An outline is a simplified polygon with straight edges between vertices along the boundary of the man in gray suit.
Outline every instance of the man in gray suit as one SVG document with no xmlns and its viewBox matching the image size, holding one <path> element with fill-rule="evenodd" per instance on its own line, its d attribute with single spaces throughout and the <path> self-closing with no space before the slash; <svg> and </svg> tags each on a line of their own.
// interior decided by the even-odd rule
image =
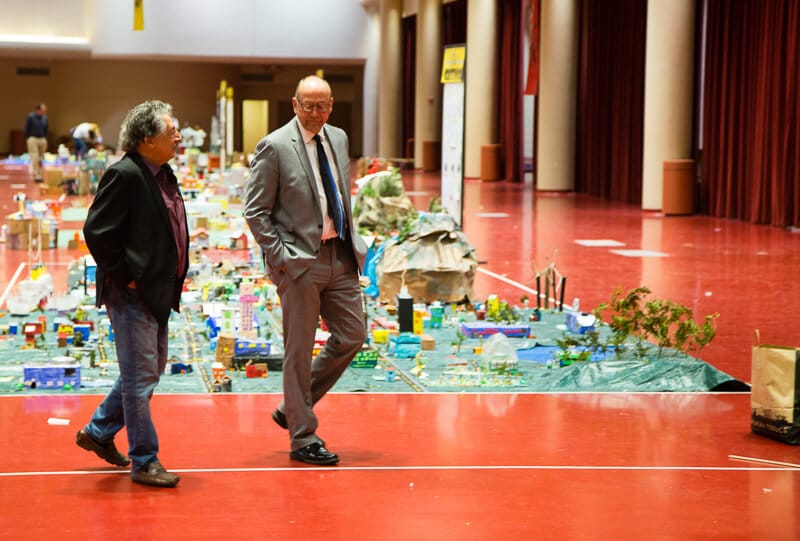
<svg viewBox="0 0 800 541">
<path fill-rule="evenodd" d="M 350 201 L 349 148 L 346 132 L 326 123 L 334 102 L 329 84 L 317 76 L 307 76 L 300 81 L 292 101 L 295 117 L 285 125 L 266 136 L 257 144 L 245 190 L 245 218 L 262 251 L 268 276 L 276 286 L 282 305 L 284 347 L 283 378 L 284 400 L 271 415 L 276 424 L 289 431 L 292 459 L 316 465 L 334 465 L 340 458 L 328 450 L 317 432 L 318 424 L 313 407 L 337 381 L 364 342 L 366 331 L 358 274 L 364 265 L 366 245 L 353 226 Z M 319 354 L 312 359 L 315 332 L 321 315 L 331 335 Z"/>
</svg>

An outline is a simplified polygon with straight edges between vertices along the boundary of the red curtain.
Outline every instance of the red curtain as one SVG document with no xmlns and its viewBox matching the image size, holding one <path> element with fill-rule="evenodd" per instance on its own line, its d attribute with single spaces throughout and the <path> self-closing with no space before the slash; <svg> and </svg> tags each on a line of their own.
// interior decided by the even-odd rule
<svg viewBox="0 0 800 541">
<path fill-rule="evenodd" d="M 467 21 L 467 0 L 456 0 L 442 5 L 442 22 L 441 24 L 443 43 L 445 45 L 459 44 L 466 43 Z"/>
<path fill-rule="evenodd" d="M 734 2 L 727 0 L 707 0 L 705 78 L 704 88 L 702 174 L 703 192 L 708 194 L 707 212 L 712 215 L 777 226 L 800 226 L 800 75 L 800 3 L 795 0 L 745 0 Z"/>
<path fill-rule="evenodd" d="M 608 199 L 641 205 L 642 188 L 644 101 L 644 84 L 647 2 L 639 0 L 582 0 L 579 45 L 579 62 L 576 149 L 576 191 Z"/>
<path fill-rule="evenodd" d="M 522 182 L 524 161 L 523 142 L 523 60 L 522 51 L 524 31 L 523 4 L 526 0 L 504 0 L 500 5 L 501 12 L 499 17 L 501 42 L 500 47 L 499 76 L 499 100 L 498 109 L 499 123 L 498 130 L 504 166 L 504 180 L 511 182 Z"/>
<path fill-rule="evenodd" d="M 414 149 L 413 140 L 415 128 L 415 98 L 416 44 L 416 15 L 403 18 L 402 23 L 403 55 L 402 109 L 402 132 L 403 142 L 405 146 L 404 157 L 408 159 L 414 158 Z"/>
<path fill-rule="evenodd" d="M 540 0 L 526 0 L 525 3 L 528 9 L 526 11 L 526 18 L 528 22 L 529 57 L 528 72 L 525 87 L 525 95 L 538 95 L 540 34 L 539 27 Z"/>
</svg>

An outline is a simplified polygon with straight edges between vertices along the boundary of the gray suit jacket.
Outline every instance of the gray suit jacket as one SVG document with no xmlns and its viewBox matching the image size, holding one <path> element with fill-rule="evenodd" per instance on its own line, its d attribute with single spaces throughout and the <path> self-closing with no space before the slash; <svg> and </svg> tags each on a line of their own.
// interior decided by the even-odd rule
<svg viewBox="0 0 800 541">
<path fill-rule="evenodd" d="M 293 279 L 299 277 L 318 256 L 323 225 L 323 219 L 316 182 L 296 116 L 285 125 L 264 137 L 257 145 L 250 167 L 250 176 L 245 188 L 245 204 L 244 215 L 256 241 L 263 251 L 267 271 L 274 283 L 284 271 Z M 363 271 L 367 250 L 366 245 L 353 226 L 350 197 L 349 148 L 347 135 L 339 128 L 326 124 L 323 131 L 332 148 L 339 179 L 339 189 L 345 211 L 352 244 L 359 270 Z"/>
</svg>

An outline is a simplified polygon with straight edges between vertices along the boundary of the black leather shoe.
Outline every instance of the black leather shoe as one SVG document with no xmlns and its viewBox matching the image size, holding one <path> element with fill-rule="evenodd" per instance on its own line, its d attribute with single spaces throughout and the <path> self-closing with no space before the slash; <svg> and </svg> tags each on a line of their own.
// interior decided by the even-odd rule
<svg viewBox="0 0 800 541">
<path fill-rule="evenodd" d="M 83 428 L 78 431 L 76 438 L 76 444 L 83 449 L 94 452 L 96 455 L 112 465 L 123 467 L 129 465 L 132 460 L 118 452 L 113 441 L 102 443 L 95 441 Z"/>
<path fill-rule="evenodd" d="M 277 409 L 272 412 L 272 418 L 275 423 L 280 427 L 284 429 L 288 429 L 288 423 L 286 417 L 284 413 Z"/>
<path fill-rule="evenodd" d="M 296 460 L 315 465 L 336 465 L 339 461 L 339 456 L 327 450 L 322 443 L 316 442 L 294 451 L 291 451 L 290 455 L 291 459 Z"/>
</svg>

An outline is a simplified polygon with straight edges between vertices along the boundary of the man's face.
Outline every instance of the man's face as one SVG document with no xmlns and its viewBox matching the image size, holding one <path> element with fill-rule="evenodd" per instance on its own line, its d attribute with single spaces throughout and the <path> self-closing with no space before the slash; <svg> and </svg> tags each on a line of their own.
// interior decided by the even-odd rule
<svg viewBox="0 0 800 541">
<path fill-rule="evenodd" d="M 46 115 L 47 110 L 46 106 L 42 105 L 37 111 L 38 116 L 42 116 Z"/>
<path fill-rule="evenodd" d="M 320 84 L 313 84 L 313 82 L 305 85 L 299 90 L 298 95 L 292 98 L 293 109 L 304 129 L 315 134 L 319 133 L 323 126 L 327 121 L 332 110 L 333 100 L 330 93 L 330 89 L 326 85 Z"/>
<path fill-rule="evenodd" d="M 164 115 L 163 118 L 165 125 L 165 130 L 153 137 L 147 139 L 146 144 L 149 145 L 149 153 L 154 161 L 160 165 L 166 163 L 172 159 L 175 155 L 182 138 L 180 132 L 175 128 L 174 123 L 169 115 Z"/>
</svg>

